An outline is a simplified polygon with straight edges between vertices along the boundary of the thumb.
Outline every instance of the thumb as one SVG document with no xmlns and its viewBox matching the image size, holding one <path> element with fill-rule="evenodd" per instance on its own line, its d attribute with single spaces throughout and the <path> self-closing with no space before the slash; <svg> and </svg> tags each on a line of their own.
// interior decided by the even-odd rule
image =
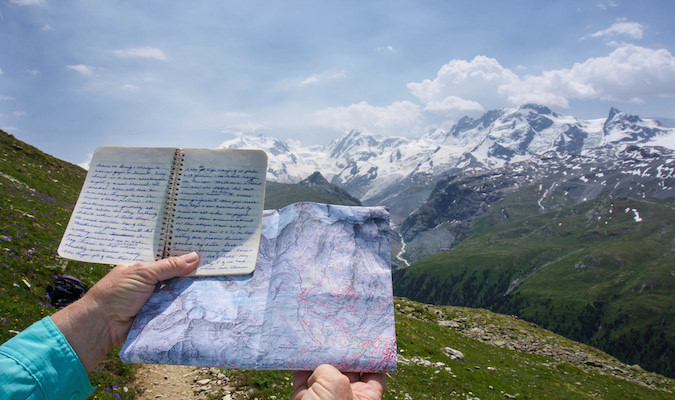
<svg viewBox="0 0 675 400">
<path fill-rule="evenodd" d="M 183 255 L 166 258 L 150 264 L 155 264 L 152 269 L 158 281 L 164 281 L 179 276 L 185 275 L 193 271 L 198 265 L 199 261 L 199 257 L 196 252 L 192 252 Z"/>
</svg>

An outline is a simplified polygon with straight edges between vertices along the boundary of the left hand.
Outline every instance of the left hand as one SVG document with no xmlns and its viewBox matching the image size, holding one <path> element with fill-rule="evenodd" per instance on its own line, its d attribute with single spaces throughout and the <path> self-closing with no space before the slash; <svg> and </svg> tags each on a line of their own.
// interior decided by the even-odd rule
<svg viewBox="0 0 675 400">
<path fill-rule="evenodd" d="M 152 262 L 138 263 L 130 266 L 118 265 L 90 289 L 82 298 L 51 316 L 52 320 L 69 342 L 88 371 L 92 370 L 101 359 L 114 347 L 123 343 L 129 331 L 134 318 L 153 292 L 158 282 L 187 274 L 198 266 L 198 256 L 195 252 Z"/>
</svg>

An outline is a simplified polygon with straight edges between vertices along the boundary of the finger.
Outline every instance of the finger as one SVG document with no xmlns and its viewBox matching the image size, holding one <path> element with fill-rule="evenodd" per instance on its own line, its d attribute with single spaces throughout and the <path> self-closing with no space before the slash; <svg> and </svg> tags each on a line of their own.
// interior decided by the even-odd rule
<svg viewBox="0 0 675 400">
<path fill-rule="evenodd" d="M 322 364 L 317 367 L 307 380 L 307 384 L 311 387 L 319 378 L 326 377 L 330 378 L 342 375 L 342 374 L 338 369 L 331 365 L 327 364 Z"/>
<path fill-rule="evenodd" d="M 350 383 L 359 382 L 357 381 L 361 380 L 361 374 L 356 372 L 343 372 L 343 374 L 347 376 L 349 379 Z"/>
<path fill-rule="evenodd" d="M 382 391 L 384 391 L 386 384 L 386 373 L 364 373 L 361 377 L 361 381 L 369 385 L 376 385 L 382 388 Z"/>
<path fill-rule="evenodd" d="M 296 400 L 301 399 L 304 394 L 308 389 L 308 380 L 312 373 L 311 371 L 293 371 L 293 396 L 291 400 Z"/>
<path fill-rule="evenodd" d="M 142 263 L 143 266 L 153 273 L 158 281 L 164 281 L 179 276 L 185 275 L 193 271 L 197 266 L 199 262 L 199 257 L 195 251 L 181 256 L 171 257 L 149 263 Z"/>
</svg>

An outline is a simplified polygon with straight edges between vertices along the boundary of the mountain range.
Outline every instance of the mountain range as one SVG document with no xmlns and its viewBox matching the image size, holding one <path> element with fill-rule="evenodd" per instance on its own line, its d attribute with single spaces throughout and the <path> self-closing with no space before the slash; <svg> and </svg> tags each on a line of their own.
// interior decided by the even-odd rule
<svg viewBox="0 0 675 400">
<path fill-rule="evenodd" d="M 628 144 L 675 148 L 675 129 L 662 126 L 658 121 L 627 114 L 612 108 L 605 119 L 584 120 L 557 113 L 542 105 L 528 104 L 515 108 L 489 111 L 476 119 L 465 116 L 448 130 L 437 129 L 419 138 L 377 136 L 356 130 L 348 132 L 325 146 L 304 146 L 299 143 L 262 136 L 241 136 L 220 144 L 224 148 L 258 148 L 266 151 L 269 158 L 268 180 L 284 183 L 297 183 L 318 170 L 331 183 L 343 188 L 366 205 L 379 204 L 388 206 L 397 225 L 426 201 L 438 179 L 446 173 L 466 173 L 494 170 L 516 162 L 531 160 L 548 153 L 583 155 L 586 151 L 604 148 L 611 152 Z"/>
<path fill-rule="evenodd" d="M 675 337 L 671 336 L 675 325 L 673 262 L 673 200 L 675 196 L 675 129 L 611 108 L 606 119 L 584 120 L 556 113 L 546 107 L 531 104 L 511 109 L 489 111 L 477 119 L 464 117 L 448 130 L 436 130 L 420 138 L 383 137 L 352 130 L 326 146 L 305 147 L 265 137 L 240 137 L 222 146 L 264 148 L 270 157 L 269 179 L 290 182 L 297 181 L 317 171 L 366 205 L 379 204 L 387 206 L 393 215 L 392 262 L 397 270 L 394 274 L 394 294 L 425 302 L 487 308 L 521 317 L 576 340 L 604 349 L 623 360 L 674 377 Z"/>
</svg>

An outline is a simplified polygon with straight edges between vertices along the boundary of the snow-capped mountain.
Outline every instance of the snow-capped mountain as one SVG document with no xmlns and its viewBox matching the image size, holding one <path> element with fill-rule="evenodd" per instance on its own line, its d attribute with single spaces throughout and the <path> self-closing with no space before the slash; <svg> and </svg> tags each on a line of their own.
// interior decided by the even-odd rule
<svg viewBox="0 0 675 400">
<path fill-rule="evenodd" d="M 675 129 L 662 127 L 656 120 L 646 120 L 611 109 L 607 119 L 585 120 L 556 113 L 544 106 L 529 104 L 515 108 L 489 111 L 477 119 L 466 117 L 461 119 L 449 130 L 436 130 L 418 138 L 386 137 L 351 131 L 326 146 L 304 146 L 296 142 L 287 142 L 264 136 L 242 136 L 221 144 L 221 148 L 258 148 L 266 151 L 269 158 L 268 179 L 285 183 L 296 183 L 318 170 L 332 183 L 342 187 L 366 204 L 381 204 L 389 206 L 396 222 L 418 208 L 428 197 L 434 184 L 445 172 L 485 171 L 503 167 L 508 164 L 528 160 L 551 151 L 567 154 L 582 154 L 587 151 L 605 146 L 624 147 L 629 144 L 658 145 L 675 149 Z"/>
<path fill-rule="evenodd" d="M 516 217 L 516 212 L 548 212 L 600 198 L 651 198 L 666 199 L 675 197 L 675 152 L 662 147 L 637 146 L 632 144 L 619 147 L 608 145 L 585 151 L 582 155 L 555 151 L 550 151 L 525 161 L 510 163 L 500 168 L 470 173 L 459 172 L 447 174 L 439 179 L 427 201 L 404 220 L 398 230 L 406 246 L 407 261 L 414 261 L 451 246 L 471 234 L 472 225 L 495 207 L 500 207 L 504 221 Z M 518 211 L 511 210 L 501 201 L 517 192 Z"/>
</svg>

